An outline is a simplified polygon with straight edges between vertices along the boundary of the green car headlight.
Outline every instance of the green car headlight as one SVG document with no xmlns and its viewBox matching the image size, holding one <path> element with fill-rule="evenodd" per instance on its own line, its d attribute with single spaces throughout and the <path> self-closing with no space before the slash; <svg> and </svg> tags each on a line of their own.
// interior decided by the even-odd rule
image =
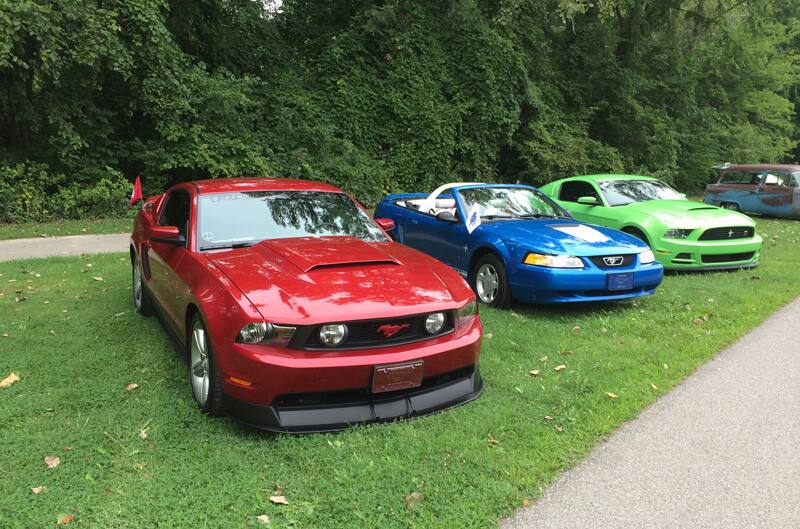
<svg viewBox="0 0 800 529">
<path fill-rule="evenodd" d="M 673 239 L 687 239 L 694 230 L 688 229 L 669 229 L 664 233 L 663 237 Z"/>
<path fill-rule="evenodd" d="M 647 264 L 651 263 L 655 261 L 655 257 L 653 251 L 650 249 L 646 249 L 639 253 L 639 260 L 640 264 Z"/>
</svg>

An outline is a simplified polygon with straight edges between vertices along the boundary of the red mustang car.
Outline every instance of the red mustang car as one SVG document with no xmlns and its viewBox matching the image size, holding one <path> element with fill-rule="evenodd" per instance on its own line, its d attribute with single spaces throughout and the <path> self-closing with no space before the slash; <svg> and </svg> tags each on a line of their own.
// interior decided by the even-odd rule
<svg viewBox="0 0 800 529">
<path fill-rule="evenodd" d="M 145 201 L 136 219 L 130 245 L 134 303 L 138 312 L 148 316 L 154 309 L 185 349 L 192 392 L 201 411 L 211 414 L 226 413 L 252 426 L 273 431 L 330 431 L 354 424 L 416 417 L 474 400 L 483 388 L 477 365 L 482 332 L 475 296 L 465 281 L 448 266 L 406 246 L 392 242 L 385 231 L 394 228 L 391 221 L 376 222 L 354 200 L 333 185 L 285 179 L 238 178 L 183 183 Z"/>
</svg>

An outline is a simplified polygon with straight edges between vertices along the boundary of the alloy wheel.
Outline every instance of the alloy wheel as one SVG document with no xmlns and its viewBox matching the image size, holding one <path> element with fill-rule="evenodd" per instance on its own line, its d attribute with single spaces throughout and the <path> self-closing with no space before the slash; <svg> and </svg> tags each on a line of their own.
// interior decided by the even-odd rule
<svg viewBox="0 0 800 529">
<path fill-rule="evenodd" d="M 476 286 L 477 294 L 483 303 L 490 304 L 494 301 L 498 294 L 500 282 L 498 273 L 494 266 L 488 263 L 482 265 L 478 270 L 476 277 Z"/>
<path fill-rule="evenodd" d="M 210 380 L 210 372 L 208 354 L 208 346 L 206 340 L 206 333 L 201 321 L 196 320 L 193 325 L 192 329 L 190 351 L 190 374 L 194 398 L 201 407 L 205 405 L 208 399 Z"/>
</svg>

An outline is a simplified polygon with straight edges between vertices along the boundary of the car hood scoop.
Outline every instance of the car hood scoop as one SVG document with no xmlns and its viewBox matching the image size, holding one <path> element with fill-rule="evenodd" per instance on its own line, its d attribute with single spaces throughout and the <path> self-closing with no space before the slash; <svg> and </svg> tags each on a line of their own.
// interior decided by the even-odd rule
<svg viewBox="0 0 800 529">
<path fill-rule="evenodd" d="M 319 268 L 364 264 L 390 264 L 399 265 L 400 263 L 387 253 L 372 245 L 359 239 L 350 237 L 321 237 L 317 238 L 299 238 L 264 241 L 259 245 L 281 256 L 304 272 Z"/>
<path fill-rule="evenodd" d="M 446 266 L 394 242 L 369 243 L 351 237 L 324 237 L 265 241 L 249 247 L 206 253 L 206 257 L 231 281 L 268 320 L 284 324 L 313 324 L 322 322 L 380 318 L 450 309 L 454 299 L 447 282 L 441 276 L 453 274 Z M 452 286 L 465 289 L 466 285 L 459 279 Z"/>
</svg>

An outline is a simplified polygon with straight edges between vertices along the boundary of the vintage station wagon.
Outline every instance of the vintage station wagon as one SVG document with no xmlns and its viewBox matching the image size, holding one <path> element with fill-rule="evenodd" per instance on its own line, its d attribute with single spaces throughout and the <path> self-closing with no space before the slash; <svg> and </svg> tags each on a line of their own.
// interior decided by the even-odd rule
<svg viewBox="0 0 800 529">
<path fill-rule="evenodd" d="M 800 218 L 800 165 L 770 165 L 766 164 L 738 165 L 726 164 L 714 167 L 719 173 L 718 182 L 707 186 L 704 201 L 711 204 L 748 213 L 755 213 L 771 216 Z"/>
</svg>

